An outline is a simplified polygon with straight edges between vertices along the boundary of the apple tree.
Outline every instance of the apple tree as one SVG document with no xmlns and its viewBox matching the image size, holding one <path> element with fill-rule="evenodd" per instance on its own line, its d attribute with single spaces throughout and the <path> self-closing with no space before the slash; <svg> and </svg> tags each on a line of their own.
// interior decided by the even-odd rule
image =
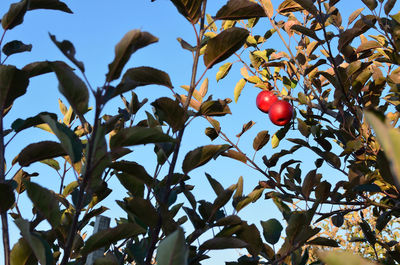
<svg viewBox="0 0 400 265">
<path fill-rule="evenodd" d="M 7 40 L 7 32 L 23 25 L 24 15 L 34 9 L 50 9 L 72 13 L 66 4 L 57 0 L 22 0 L 11 5 L 2 18 L 3 33 L 0 42 L 4 58 L 0 63 L 0 207 L 5 264 L 85 264 L 89 253 L 104 248 L 104 256 L 96 260 L 95 264 L 201 264 L 209 250 L 242 248 L 248 252 L 231 264 L 374 264 L 369 260 L 344 252 L 317 252 L 317 248 L 351 248 L 352 240 L 363 243 L 362 247 L 371 251 L 364 257 L 387 264 L 400 263 L 400 250 L 397 240 L 384 235 L 390 226 L 394 226 L 399 213 L 398 195 L 400 171 L 398 117 L 398 83 L 399 15 L 391 12 L 397 1 L 367 0 L 343 22 L 339 9 L 341 0 L 286 0 L 276 4 L 269 0 L 229 0 L 214 14 L 207 14 L 207 0 L 173 0 L 169 1 L 194 29 L 194 42 L 178 39 L 182 47 L 193 54 L 192 71 L 187 78 L 191 81 L 182 95 L 165 71 L 148 66 L 125 69 L 126 64 L 136 51 L 157 42 L 158 38 L 150 33 L 133 28 L 116 44 L 114 60 L 109 64 L 104 83 L 94 87 L 86 76 L 84 63 L 76 58 L 74 44 L 49 33 L 49 39 L 65 56 L 68 62 L 40 60 L 20 68 L 5 64 L 6 58 L 16 53 L 29 52 L 32 46 L 16 40 Z M 268 110 L 271 121 L 280 126 L 273 131 L 257 131 L 252 145 L 254 156 L 248 156 L 247 143 L 238 144 L 238 139 L 251 132 L 254 122 L 248 121 L 238 135 L 232 137 L 225 132 L 219 118 L 232 113 L 229 104 L 241 104 L 239 96 L 248 89 L 271 92 L 279 99 Z M 265 177 L 249 194 L 243 193 L 243 178 L 225 188 L 211 175 L 205 174 L 216 196 L 209 201 L 196 199 L 188 182 L 193 171 L 221 156 L 233 159 L 241 166 L 249 167 Z M 61 117 L 52 112 L 42 112 L 25 119 L 15 119 L 7 129 L 4 122 L 15 101 L 26 93 L 31 79 L 44 74 L 54 74 L 59 83 L 59 91 L 68 103 L 59 102 Z M 128 193 L 114 203 L 124 211 L 124 215 L 116 219 L 116 226 L 90 236 L 83 233 L 93 218 L 108 210 L 102 204 L 112 190 L 122 188 Z M 219 68 L 215 79 L 238 78 L 232 70 L 233 63 L 241 65 L 240 78 L 234 90 L 234 103 L 229 98 L 217 99 L 207 96 L 209 79 L 205 78 L 211 68 Z M 259 226 L 251 224 L 237 213 L 260 199 L 272 200 L 282 215 L 282 219 L 261 220 Z M 32 141 L 9 161 L 4 160 L 8 144 L 18 138 L 18 133 L 37 127 L 55 136 L 57 140 Z M 183 135 L 194 119 L 206 119 L 210 125 L 204 130 L 211 142 L 182 154 Z M 41 173 L 30 173 L 26 168 L 35 163 L 46 164 L 60 175 L 59 190 L 53 190 L 33 180 Z M 138 145 L 145 145 L 153 150 L 157 160 L 154 173 L 128 156 Z M 323 224 L 328 220 L 337 228 L 344 226 L 350 229 L 346 219 L 355 214 L 358 237 L 341 240 Z M 135 92 L 135 88 L 149 85 L 165 86 L 170 91 L 149 104 Z M 20 210 L 21 204 L 18 199 L 21 193 L 27 194 L 32 206 L 33 217 L 30 221 Z M 8 225 L 11 218 L 21 232 L 18 241 L 11 246 Z M 299 150 L 308 150 L 313 158 L 312 169 L 305 172 Z M 105 113 L 106 103 L 119 98 L 122 106 L 115 115 Z M 276 152 L 257 160 L 255 155 L 269 144 Z M 268 42 L 274 38 L 281 40 L 284 50 L 273 50 Z M 336 183 L 326 175 L 326 168 L 344 177 Z M 109 178 L 117 178 L 121 186 L 109 187 Z M 230 215 L 223 208 L 231 205 L 234 210 Z M 67 175 L 75 176 L 75 180 L 66 183 Z M 146 119 L 134 120 L 141 112 Z M 43 223 L 47 224 L 47 230 L 37 228 Z M 287 116 L 282 123 L 281 113 Z M 95 103 L 91 108 L 89 98 Z M 216 228 L 218 233 L 209 235 Z"/>
</svg>

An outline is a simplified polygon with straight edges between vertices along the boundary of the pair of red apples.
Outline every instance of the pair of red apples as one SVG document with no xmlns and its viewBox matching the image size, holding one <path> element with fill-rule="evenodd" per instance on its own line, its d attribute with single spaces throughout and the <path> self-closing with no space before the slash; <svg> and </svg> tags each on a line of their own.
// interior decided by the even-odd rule
<svg viewBox="0 0 400 265">
<path fill-rule="evenodd" d="M 268 113 L 270 119 L 272 123 L 279 126 L 283 126 L 287 124 L 291 121 L 293 114 L 293 109 L 292 105 L 288 102 L 284 100 L 279 100 L 277 96 L 271 91 L 263 90 L 257 95 L 256 102 L 258 109 L 265 113 Z"/>
</svg>

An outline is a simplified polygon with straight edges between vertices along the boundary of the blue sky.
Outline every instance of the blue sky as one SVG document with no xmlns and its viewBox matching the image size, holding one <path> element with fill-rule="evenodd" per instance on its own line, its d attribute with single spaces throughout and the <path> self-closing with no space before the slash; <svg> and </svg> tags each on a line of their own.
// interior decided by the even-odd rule
<svg viewBox="0 0 400 265">
<path fill-rule="evenodd" d="M 21 68 L 30 62 L 48 60 L 67 60 L 50 40 L 48 33 L 55 35 L 59 41 L 66 39 L 74 43 L 77 52 L 76 58 L 84 62 L 87 76 L 92 86 L 96 87 L 102 85 L 110 63 L 114 56 L 114 47 L 126 32 L 132 29 L 147 31 L 159 38 L 159 42 L 140 50 L 134 54 L 124 69 L 139 66 L 150 66 L 168 72 L 177 93 L 184 93 L 180 85 L 189 85 L 192 56 L 190 52 L 182 49 L 176 39 L 180 37 L 194 45 L 195 39 L 191 25 L 180 15 L 170 1 L 160 0 L 153 2 L 149 0 L 117 0 L 113 1 L 97 0 L 69 0 L 68 5 L 75 14 L 69 14 L 56 11 L 30 11 L 25 17 L 25 23 L 8 32 L 5 41 L 18 40 L 34 45 L 31 53 L 12 55 L 6 62 Z M 280 128 L 271 124 L 266 115 L 258 111 L 255 105 L 255 97 L 260 90 L 247 83 L 237 104 L 230 104 L 233 115 L 220 118 L 222 130 L 235 140 L 235 135 L 241 131 L 242 125 L 253 119 L 257 124 L 241 138 L 240 146 L 252 158 L 252 140 L 260 130 L 269 130 L 271 135 Z M 194 193 L 198 198 L 213 201 L 215 196 L 203 173 L 208 172 L 226 187 L 237 182 L 238 177 L 243 176 L 245 185 L 244 194 L 250 193 L 259 180 L 264 180 L 262 175 L 240 163 L 222 157 L 190 173 L 191 179 L 188 183 L 195 186 Z M 55 75 L 49 74 L 32 79 L 27 94 L 17 100 L 12 111 L 6 116 L 5 125 L 7 129 L 16 118 L 25 118 L 33 116 L 42 111 L 56 112 L 61 118 L 57 100 L 60 98 L 67 103 L 58 90 Z M 240 64 L 236 63 L 227 78 L 216 83 L 215 74 L 221 64 L 215 66 L 205 75 L 210 79 L 209 92 L 215 98 L 233 98 L 233 88 L 240 77 Z M 196 119 L 185 133 L 177 171 L 180 167 L 184 154 L 200 145 L 210 144 L 209 138 L 204 135 L 204 129 L 210 125 L 203 119 Z M 262 199 L 239 213 L 244 219 L 259 226 L 259 221 L 274 218 L 282 219 L 278 212 L 270 202 Z M 8 147 L 6 155 L 7 161 L 11 161 L 23 147 L 30 143 L 55 138 L 37 129 L 32 129 L 17 136 Z M 42 165 L 34 165 L 27 169 L 28 172 L 43 172 L 40 176 L 32 180 L 50 188 L 58 190 L 59 176 Z M 154 170 L 156 158 L 150 146 L 135 148 L 129 158 L 144 165 L 151 174 Z M 116 179 L 112 179 L 108 185 L 115 190 L 105 204 L 111 209 L 104 214 L 113 218 L 123 216 L 122 212 L 114 202 L 125 192 Z M 172 97 L 172 93 L 165 87 L 147 86 L 136 89 L 139 99 L 148 98 L 150 103 L 160 96 Z M 236 251 L 229 252 L 228 258 L 226 252 L 214 251 L 209 254 L 212 258 L 202 264 L 221 264 L 223 260 L 233 261 L 238 257 Z M 361 1 L 344 0 L 338 5 L 344 19 L 353 11 L 362 6 Z M 315 157 L 307 152 L 299 152 L 298 157 L 304 161 L 302 166 L 304 175 L 313 164 Z M 114 99 L 102 114 L 117 114 L 117 107 L 124 106 L 119 99 Z M 269 157 L 275 152 L 269 144 L 256 155 L 256 162 L 262 167 L 261 157 L 265 154 Z M 208 13 L 213 15 L 226 1 L 209 1 Z M 283 45 L 274 37 L 267 42 L 265 48 L 282 49 Z M 261 36 L 271 27 L 263 18 L 256 27 Z M 338 180 L 338 173 L 324 167 L 325 178 Z M 0 15 L 4 14 L 13 1 L 3 0 L 0 6 Z M 17 229 L 11 224 L 11 239 L 13 243 L 19 238 Z M 28 203 L 25 208 L 26 218 L 30 218 L 31 209 Z M 287 135 L 293 138 L 299 135 L 296 130 L 291 130 Z M 280 1 L 272 0 L 275 10 Z M 233 62 L 237 59 L 232 57 L 225 61 Z M 66 184 L 75 179 L 71 175 Z M 224 142 L 219 139 L 213 142 L 219 144 Z M 144 109 L 151 110 L 148 102 Z M 28 199 L 22 195 L 21 202 Z M 369 14 L 369 10 L 365 10 L 363 14 Z M 205 69 L 201 59 L 201 69 Z M 12 170 L 8 178 L 16 172 Z M 137 122 L 145 116 L 139 116 Z M 242 249 L 241 254 L 247 253 Z M 281 147 L 288 146 L 283 143 Z M 191 229 L 188 225 L 187 232 Z"/>
</svg>

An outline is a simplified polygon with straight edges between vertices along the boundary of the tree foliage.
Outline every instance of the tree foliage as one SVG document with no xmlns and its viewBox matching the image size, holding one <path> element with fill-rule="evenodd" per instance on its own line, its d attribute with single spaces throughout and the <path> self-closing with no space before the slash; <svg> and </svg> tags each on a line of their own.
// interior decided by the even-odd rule
<svg viewBox="0 0 400 265">
<path fill-rule="evenodd" d="M 178 11 L 196 31 L 196 43 L 192 45 L 179 37 L 180 46 L 193 54 L 193 65 L 190 84 L 181 86 L 187 93 L 181 94 L 165 71 L 148 66 L 125 69 L 126 64 L 136 51 L 158 41 L 151 33 L 135 29 L 125 34 L 115 47 L 115 56 L 110 64 L 103 84 L 94 89 L 86 77 L 84 63 L 78 60 L 73 43 L 67 40 L 60 41 L 50 33 L 50 39 L 73 65 L 60 61 L 41 61 L 30 63 L 21 69 L 4 63 L 9 55 L 31 51 L 32 45 L 15 40 L 5 43 L 7 32 L 23 25 L 25 13 L 35 9 L 50 9 L 72 13 L 66 4 L 60 1 L 22 0 L 11 5 L 1 19 L 4 35 L 0 42 L 5 59 L 0 61 L 0 203 L 5 264 L 84 264 L 89 254 L 98 249 L 105 248 L 105 254 L 96 264 L 199 264 L 208 257 L 208 250 L 243 249 L 247 254 L 225 264 L 376 264 L 395 264 L 400 262 L 400 248 L 397 234 L 388 228 L 398 226 L 400 178 L 399 85 L 400 15 L 392 13 L 396 0 L 366 1 L 348 17 L 342 17 L 339 8 L 340 1 L 284 0 L 277 5 L 270 0 L 229 0 L 214 14 L 207 14 L 207 0 L 171 0 Z M 242 104 L 239 96 L 249 89 L 270 90 L 295 108 L 291 122 L 273 131 L 262 130 L 256 133 L 252 144 L 239 142 L 240 138 L 253 128 L 254 122 L 249 121 L 236 136 L 231 136 L 222 129 L 223 116 L 233 115 L 229 104 Z M 4 121 L 15 100 L 26 93 L 31 78 L 44 74 L 53 74 L 59 82 L 59 91 L 69 104 L 59 101 L 62 117 L 50 112 L 44 112 L 12 122 L 11 128 L 4 128 Z M 244 177 L 226 187 L 208 173 L 204 175 L 216 195 L 206 200 L 196 199 L 189 181 L 191 174 L 213 159 L 222 164 L 221 155 L 264 176 L 250 193 L 244 193 Z M 82 233 L 94 217 L 108 211 L 101 203 L 115 189 L 126 189 L 116 203 L 127 215 L 116 218 L 116 226 L 87 237 Z M 54 135 L 53 140 L 33 141 L 16 154 L 13 161 L 5 161 L 6 147 L 22 131 L 37 127 Z M 272 201 L 282 215 L 282 219 L 272 218 L 253 225 L 237 213 L 262 199 Z M 185 131 L 194 119 L 205 119 L 209 124 L 204 133 L 211 139 L 209 144 L 196 147 L 185 154 L 181 153 Z M 217 99 L 207 96 L 209 79 L 204 77 L 212 67 L 217 67 L 216 82 L 230 77 L 238 80 L 233 92 L 235 103 L 229 98 Z M 39 173 L 28 173 L 26 167 L 35 163 L 44 163 L 61 175 L 59 190 L 52 190 L 32 180 Z M 169 96 L 162 95 L 151 103 L 154 112 L 145 111 L 147 99 L 140 101 L 135 88 L 150 85 L 159 85 L 169 89 Z M 130 153 L 142 145 L 152 146 L 157 159 L 154 173 L 130 157 Z M 29 221 L 20 211 L 19 195 L 25 192 L 31 202 L 34 218 Z M 120 97 L 122 106 L 116 115 L 104 114 L 105 108 L 110 99 Z M 11 247 L 8 224 L 10 217 L 20 231 L 20 239 Z M 315 161 L 310 168 L 305 166 L 297 150 L 307 150 Z M 256 160 L 256 155 L 269 144 L 276 152 Z M 270 38 L 282 42 L 281 51 L 270 47 Z M 361 256 L 333 250 L 331 248 L 355 249 Z M 340 181 L 333 181 L 323 168 L 342 176 Z M 70 183 L 63 183 L 68 171 L 77 178 Z M 109 187 L 109 178 L 119 179 L 120 187 Z M 39 230 L 38 225 L 45 221 L 49 224 L 46 231 Z M 245 145 L 253 147 L 253 157 L 244 151 Z M 148 118 L 135 122 L 137 113 L 142 113 Z M 168 168 L 166 176 L 160 174 L 162 165 Z M 16 171 L 6 169 L 16 164 L 21 167 Z M 239 65 L 241 73 L 235 73 L 233 65 Z M 228 206 L 234 208 L 231 215 L 225 210 Z M 206 70 L 199 75 L 201 66 Z"/>
</svg>

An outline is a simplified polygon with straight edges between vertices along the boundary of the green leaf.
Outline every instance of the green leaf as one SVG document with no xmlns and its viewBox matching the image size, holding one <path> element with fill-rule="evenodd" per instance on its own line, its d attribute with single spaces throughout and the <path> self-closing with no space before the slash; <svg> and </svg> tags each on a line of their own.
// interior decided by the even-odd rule
<svg viewBox="0 0 400 265">
<path fill-rule="evenodd" d="M 64 40 L 61 42 L 57 41 L 56 36 L 49 33 L 50 38 L 53 42 L 67 58 L 83 72 L 85 71 L 85 70 L 83 62 L 79 61 L 75 58 L 76 51 L 74 45 L 68 40 Z M 53 1 L 55 0 L 51 0 Z"/>
<path fill-rule="evenodd" d="M 207 127 L 205 130 L 205 134 L 212 140 L 210 141 L 216 140 L 214 139 L 218 138 L 219 134 L 216 130 L 216 129 L 211 127 Z"/>
<path fill-rule="evenodd" d="M 241 200 L 236 204 L 235 208 L 238 212 L 245 207 L 251 203 L 253 203 L 257 201 L 261 196 L 265 188 L 262 188 L 256 187 L 254 190 Z"/>
<path fill-rule="evenodd" d="M 112 63 L 109 64 L 109 71 L 106 75 L 106 81 L 109 82 L 119 78 L 121 74 L 123 68 L 129 59 L 131 55 L 139 49 L 158 41 L 158 38 L 154 37 L 154 36 L 147 32 L 142 32 L 139 30 L 132 30 L 125 34 L 125 35 L 121 40 L 115 47 L 115 57 Z"/>
<path fill-rule="evenodd" d="M 175 140 L 167 134 L 165 134 L 157 128 L 151 128 L 135 126 L 133 127 L 125 128 L 121 130 L 115 135 L 111 137 L 110 144 L 111 149 L 127 146 L 139 145 L 144 144 L 166 142 L 172 142 Z"/>
<path fill-rule="evenodd" d="M 361 257 L 356 254 L 350 253 L 351 252 L 337 251 L 331 251 L 327 252 L 322 252 L 318 255 L 321 259 L 322 261 L 328 265 L 342 265 L 344 264 L 349 265 L 377 265 L 377 264 Z"/>
<path fill-rule="evenodd" d="M 383 148 L 383 150 L 386 156 L 390 162 L 392 173 L 397 179 L 396 183 L 399 185 L 400 181 L 400 133 L 399 129 L 391 127 L 390 125 L 385 124 L 376 116 L 370 112 L 365 113 L 367 121 L 371 126 L 374 130 L 376 134 L 377 139 L 379 143 Z"/>
<path fill-rule="evenodd" d="M 98 249 L 109 245 L 123 239 L 130 238 L 136 236 L 140 234 L 145 234 L 146 230 L 137 224 L 131 223 L 123 223 L 125 224 L 120 224 L 113 228 L 106 229 L 89 237 L 85 243 L 84 247 L 82 248 L 80 253 L 83 255 L 86 255 L 93 251 Z"/>
<path fill-rule="evenodd" d="M 131 211 L 137 218 L 151 228 L 155 228 L 158 224 L 158 219 L 159 219 L 157 211 L 151 203 L 150 201 L 142 198 L 136 197 L 131 197 L 126 199 L 126 201 L 127 209 Z"/>
<path fill-rule="evenodd" d="M 24 71 L 18 69 L 14 66 L 10 65 L 0 65 L 0 109 L 6 109 L 12 105 L 15 99 L 25 94 L 29 83 L 29 78 L 28 74 Z"/>
<path fill-rule="evenodd" d="M 335 240 L 328 238 L 321 237 L 317 237 L 313 239 L 308 241 L 307 244 L 312 245 L 324 246 L 331 247 L 339 247 L 339 244 Z"/>
<path fill-rule="evenodd" d="M 305 198 L 308 199 L 315 185 L 318 184 L 316 170 L 310 170 L 304 179 L 301 189 L 302 189 L 302 192 Z"/>
<path fill-rule="evenodd" d="M 16 225 L 19 229 L 25 241 L 30 247 L 40 264 L 54 264 L 53 256 L 49 245 L 43 238 L 36 233 L 30 232 L 30 222 L 24 219 L 19 218 L 14 221 Z M 26 245 L 22 247 L 26 250 Z"/>
<path fill-rule="evenodd" d="M 61 170 L 60 169 L 60 166 L 57 160 L 53 159 L 47 159 L 40 161 L 40 162 L 49 166 L 57 171 Z"/>
<path fill-rule="evenodd" d="M 217 196 L 221 195 L 224 191 L 224 189 L 223 187 L 216 179 L 212 178 L 212 176 L 207 173 L 205 173 L 206 177 L 214 191 Z"/>
<path fill-rule="evenodd" d="M 195 229 L 200 229 L 204 227 L 205 225 L 205 221 L 192 209 L 187 207 L 183 207 L 183 209 L 188 217 L 189 217 L 189 219 L 193 225 Z"/>
<path fill-rule="evenodd" d="M 216 101 L 210 100 L 212 101 L 207 101 L 203 102 L 200 106 L 199 113 L 198 111 L 197 115 L 216 116 L 223 116 L 227 114 L 231 114 L 230 107 L 229 109 L 228 102 L 225 100 L 214 100 Z"/>
<path fill-rule="evenodd" d="M 32 45 L 30 44 L 27 45 L 20 41 L 16 40 L 15 40 L 5 44 L 2 49 L 3 53 L 7 56 L 9 56 L 13 54 L 25 52 L 29 51 L 30 52 L 32 48 Z"/>
<path fill-rule="evenodd" d="M 223 31 L 215 37 L 209 40 L 206 47 L 204 55 L 204 62 L 206 67 L 210 68 L 214 65 L 228 58 L 244 45 L 249 34 L 248 30 L 241 28 L 233 27 Z"/>
<path fill-rule="evenodd" d="M 13 205 L 15 201 L 15 197 L 12 185 L 10 184 L 12 183 L 0 183 L 0 213 L 6 213 Z"/>
<path fill-rule="evenodd" d="M 317 17 L 319 16 L 319 12 L 317 8 L 315 7 L 314 2 L 315 1 L 309 0 L 293 0 L 296 2 L 300 5 L 311 14 L 315 17 Z"/>
<path fill-rule="evenodd" d="M 219 69 L 216 75 L 216 80 L 217 82 L 225 77 L 226 77 L 230 70 L 232 66 L 232 63 L 228 62 L 219 67 Z"/>
<path fill-rule="evenodd" d="M 239 80 L 235 86 L 234 91 L 234 100 L 237 104 L 238 99 L 241 94 L 242 91 L 244 87 L 247 82 L 246 79 L 243 78 Z"/>
<path fill-rule="evenodd" d="M 249 225 L 245 222 L 241 223 L 241 228 L 237 233 L 238 238 L 244 241 L 248 244 L 246 248 L 251 255 L 255 256 L 259 255 L 262 249 L 264 249 L 264 245 L 261 238 L 260 233 L 257 227 L 253 224 Z"/>
<path fill-rule="evenodd" d="M 52 226 L 54 229 L 60 225 L 61 216 L 61 212 L 59 206 L 58 200 L 54 192 L 43 187 L 37 184 L 32 182 L 24 181 L 24 184 L 28 194 L 28 196 L 33 203 L 35 207 L 39 210 Z"/>
<path fill-rule="evenodd" d="M 130 68 L 124 74 L 120 84 L 116 88 L 116 92 L 115 90 L 114 96 L 121 94 L 136 88 L 136 87 L 150 85 L 159 85 L 167 87 L 172 89 L 173 87 L 169 76 L 166 72 L 150 67 L 146 67 L 142 67 Z"/>
<path fill-rule="evenodd" d="M 201 8 L 203 1 L 201 0 L 171 0 L 171 2 L 175 5 L 179 12 L 180 13 L 192 24 L 196 24 L 200 18 L 201 14 Z"/>
<path fill-rule="evenodd" d="M 372 27 L 376 22 L 376 20 L 375 16 L 371 15 L 366 15 L 368 16 L 364 16 L 355 23 L 353 28 L 348 29 L 341 33 L 339 37 L 338 46 L 338 50 L 341 51 L 347 46 L 357 37 L 364 33 Z"/>
<path fill-rule="evenodd" d="M 82 157 L 83 146 L 80 140 L 74 132 L 64 124 L 59 123 L 58 121 L 54 120 L 48 115 L 42 115 L 41 117 L 49 126 L 53 132 L 57 137 L 60 141 L 65 151 L 67 152 L 71 159 L 72 163 L 75 163 L 80 161 Z"/>
<path fill-rule="evenodd" d="M 118 161 L 118 162 L 111 163 L 110 168 L 114 169 L 114 170 L 123 172 L 129 175 L 139 181 L 149 186 L 153 186 L 154 182 L 154 180 L 147 172 L 144 167 L 137 163 L 132 161 Z M 120 178 L 121 183 L 126 187 L 126 185 L 130 185 L 127 182 L 123 181 L 124 182 L 123 184 Z"/>
<path fill-rule="evenodd" d="M 29 10 L 42 9 L 46 9 L 62 11 L 68 13 L 73 13 L 65 3 L 58 0 L 30 0 Z"/>
<path fill-rule="evenodd" d="M 292 30 L 293 30 L 297 31 L 301 33 L 318 41 L 320 41 L 320 40 L 316 34 L 316 32 L 315 31 L 303 26 L 294 24 L 289 28 Z"/>
<path fill-rule="evenodd" d="M 388 15 L 389 15 L 390 12 L 393 8 L 397 1 L 398 0 L 389 0 L 385 3 L 384 10 L 385 14 Z"/>
<path fill-rule="evenodd" d="M 25 129 L 44 123 L 44 122 L 41 116 L 43 115 L 47 115 L 54 120 L 57 120 L 57 115 L 53 113 L 46 112 L 42 112 L 32 117 L 28 118 L 24 120 L 19 118 L 20 119 L 17 119 L 12 123 L 11 127 L 15 132 L 19 132 Z"/>
<path fill-rule="evenodd" d="M 163 98 L 159 98 L 151 104 L 155 109 L 155 114 L 158 116 L 159 120 L 167 122 L 170 126 L 174 132 L 178 132 L 177 131 L 183 128 L 187 120 L 187 116 L 184 110 L 181 106 L 178 101 L 165 97 L 161 97 Z"/>
<path fill-rule="evenodd" d="M 21 167 L 26 167 L 32 164 L 32 163 L 56 157 L 63 156 L 67 155 L 67 153 L 61 144 L 57 142 L 49 141 L 41 141 L 43 142 L 34 143 L 27 146 L 22 150 L 13 162 L 18 162 Z"/>
<path fill-rule="evenodd" d="M 5 13 L 1 20 L 2 26 L 4 30 L 9 30 L 13 28 L 18 25 L 22 24 L 23 23 L 24 15 L 26 14 L 29 4 L 30 0 L 21 0 L 20 2 L 11 4 L 9 9 L 7 13 Z"/>
<path fill-rule="evenodd" d="M 216 20 L 237 20 L 254 18 L 265 17 L 267 16 L 263 8 L 258 4 L 248 0 L 229 0 L 227 4 L 222 7 L 217 13 L 215 17 Z"/>
<path fill-rule="evenodd" d="M 285 126 L 285 127 L 278 130 L 272 137 L 271 142 L 272 148 L 274 148 L 278 147 L 280 142 L 286 135 L 290 127 L 289 126 Z"/>
<path fill-rule="evenodd" d="M 261 221 L 261 224 L 263 229 L 263 233 L 265 240 L 269 243 L 274 245 L 275 244 L 279 241 L 283 228 L 279 221 L 277 219 L 273 218 L 266 221 Z"/>
<path fill-rule="evenodd" d="M 377 0 L 362 0 L 362 1 L 371 11 L 375 9 L 376 8 L 378 4 Z"/>
<path fill-rule="evenodd" d="M 233 199 L 238 199 L 242 197 L 243 193 L 243 178 L 244 177 L 240 176 L 236 185 L 237 185 L 237 187 L 234 196 L 233 194 Z"/>
<path fill-rule="evenodd" d="M 270 139 L 270 136 L 268 131 L 264 130 L 265 131 L 260 131 L 254 139 L 253 142 L 253 148 L 255 151 L 259 151 L 260 150 L 267 144 Z"/>
<path fill-rule="evenodd" d="M 88 108 L 89 94 L 88 89 L 85 84 L 71 69 L 68 65 L 62 62 L 51 62 L 50 65 L 56 75 L 59 82 L 59 91 L 63 94 L 77 114 L 81 115 L 87 112 Z"/>
<path fill-rule="evenodd" d="M 199 248 L 201 250 L 213 250 L 232 249 L 243 248 L 247 247 L 248 244 L 244 241 L 240 239 L 233 237 L 215 237 L 204 242 Z"/>
<path fill-rule="evenodd" d="M 10 257 L 10 261 L 12 265 L 30 265 L 37 264 L 37 261 L 29 245 L 25 239 L 24 238 L 20 238 L 17 243 L 16 242 L 11 250 Z"/>
<path fill-rule="evenodd" d="M 29 77 L 33 77 L 44 74 L 48 73 L 53 72 L 53 70 L 51 66 L 49 61 L 43 61 L 39 62 L 35 62 L 28 64 L 21 69 L 27 73 Z"/>
<path fill-rule="evenodd" d="M 230 148 L 230 145 L 208 145 L 200 147 L 197 148 L 187 153 L 184 159 L 182 166 L 183 172 L 186 174 L 192 170 L 205 164 L 213 158 L 215 159 L 215 158 L 223 152 Z"/>
<path fill-rule="evenodd" d="M 184 231 L 179 227 L 177 230 L 170 234 L 165 238 L 161 241 L 158 247 L 156 257 L 156 261 L 157 265 L 173 265 L 177 264 L 182 265 L 187 265 L 188 261 L 189 251 L 185 241 Z"/>
<path fill-rule="evenodd" d="M 177 39 L 179 43 L 180 43 L 182 48 L 190 51 L 193 52 L 197 49 L 181 38 L 179 36 Z"/>
<path fill-rule="evenodd" d="M 245 154 L 231 149 L 230 149 L 225 152 L 221 154 L 222 156 L 229 157 L 233 159 L 237 160 L 246 164 L 247 162 L 247 158 Z"/>
</svg>

